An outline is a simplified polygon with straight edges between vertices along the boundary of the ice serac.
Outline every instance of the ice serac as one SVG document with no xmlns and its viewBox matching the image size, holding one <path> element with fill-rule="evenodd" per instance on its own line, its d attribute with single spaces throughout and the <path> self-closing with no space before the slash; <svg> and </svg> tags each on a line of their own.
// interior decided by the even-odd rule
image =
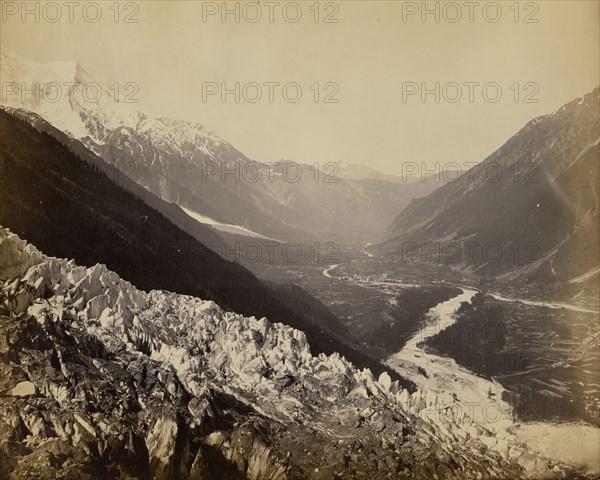
<svg viewBox="0 0 600 480">
<path fill-rule="evenodd" d="M 410 395 L 384 374 L 377 381 L 368 369 L 360 371 L 338 354 L 312 356 L 304 333 L 282 324 L 226 312 L 213 302 L 165 291 L 141 291 L 100 264 L 87 268 L 68 260 L 47 257 L 6 229 L 0 229 L 0 392 L 0 475 L 11 479 L 45 477 L 72 479 L 92 478 L 237 479 L 421 478 L 433 479 L 518 478 L 526 474 L 519 463 L 523 459 L 507 452 L 527 452 L 523 445 L 508 445 L 502 450 L 487 447 L 491 433 L 452 413 L 430 418 L 438 400 L 422 391 Z"/>
</svg>

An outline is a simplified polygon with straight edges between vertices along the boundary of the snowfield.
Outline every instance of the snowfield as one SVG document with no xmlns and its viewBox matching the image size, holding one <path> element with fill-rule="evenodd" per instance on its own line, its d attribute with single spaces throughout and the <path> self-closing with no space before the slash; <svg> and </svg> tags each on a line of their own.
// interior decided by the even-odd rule
<svg viewBox="0 0 600 480">
<path fill-rule="evenodd" d="M 198 213 L 190 209 L 180 206 L 181 209 L 189 216 L 201 224 L 209 225 L 213 227 L 217 230 L 232 234 L 236 234 L 249 237 L 275 241 L 277 240 L 263 235 L 241 226 L 219 222 L 207 216 Z"/>
</svg>

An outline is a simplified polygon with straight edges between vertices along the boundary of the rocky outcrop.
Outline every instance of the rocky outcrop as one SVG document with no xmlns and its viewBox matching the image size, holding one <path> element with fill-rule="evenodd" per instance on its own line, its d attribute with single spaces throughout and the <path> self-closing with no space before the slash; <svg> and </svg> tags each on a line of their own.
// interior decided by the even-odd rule
<svg viewBox="0 0 600 480">
<path fill-rule="evenodd" d="M 0 228 L 0 478 L 242 479 L 353 479 L 414 478 L 423 479 L 518 478 L 524 474 L 516 459 L 502 453 L 511 447 L 489 448 L 484 429 L 448 411 L 432 420 L 428 413 L 441 407 L 434 396 L 404 391 L 384 373 L 377 381 L 368 369 L 360 371 L 338 354 L 312 356 L 304 334 L 285 325 L 223 311 L 216 303 L 163 291 L 142 292 L 100 264 L 86 269 L 70 261 L 47 257 L 9 231 Z"/>
</svg>

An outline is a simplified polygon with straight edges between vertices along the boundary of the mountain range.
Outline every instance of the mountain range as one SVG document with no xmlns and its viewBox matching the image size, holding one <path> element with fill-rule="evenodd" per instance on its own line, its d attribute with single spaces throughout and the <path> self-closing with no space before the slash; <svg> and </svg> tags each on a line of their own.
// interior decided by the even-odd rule
<svg viewBox="0 0 600 480">
<path fill-rule="evenodd" d="M 250 159 L 228 142 L 201 125 L 186 121 L 160 117 L 137 110 L 126 95 L 117 98 L 115 90 L 105 89 L 77 62 L 37 63 L 26 59 L 9 50 L 1 49 L 0 77 L 13 88 L 1 99 L 4 106 L 33 112 L 70 137 L 77 140 L 146 189 L 167 202 L 177 204 L 196 214 L 196 218 L 224 233 L 309 244 L 315 241 L 362 242 L 371 239 L 373 232 L 382 231 L 412 198 L 430 193 L 440 182 L 433 181 L 405 183 L 364 166 L 361 175 L 344 174 L 335 164 L 311 165 L 286 161 L 268 164 Z M 62 86 L 55 101 L 52 85 Z M 40 95 L 23 93 L 37 88 Z"/>
</svg>

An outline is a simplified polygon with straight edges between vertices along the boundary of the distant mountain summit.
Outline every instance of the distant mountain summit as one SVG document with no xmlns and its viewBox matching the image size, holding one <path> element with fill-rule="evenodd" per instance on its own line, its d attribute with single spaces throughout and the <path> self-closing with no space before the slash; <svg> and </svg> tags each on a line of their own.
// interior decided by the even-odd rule
<svg viewBox="0 0 600 480">
<path fill-rule="evenodd" d="M 105 89 L 99 90 L 100 84 L 75 61 L 64 61 L 49 63 L 37 63 L 23 57 L 8 49 L 0 48 L 0 75 L 5 86 L 2 97 L 2 104 L 8 107 L 27 109 L 38 114 L 49 121 L 57 128 L 77 139 L 83 139 L 89 136 L 85 119 L 92 115 L 103 120 L 111 128 L 136 124 L 140 114 L 129 106 L 116 101 L 118 93 L 112 93 Z"/>
<path fill-rule="evenodd" d="M 551 294 L 559 290 L 593 291 L 598 289 L 598 214 L 600 206 L 599 175 L 599 103 L 600 87 L 592 92 L 570 102 L 553 113 L 539 117 L 531 121 L 489 157 L 456 180 L 440 188 L 427 197 L 415 200 L 396 218 L 374 250 L 386 255 L 400 255 L 407 261 L 429 261 L 449 263 L 467 274 L 494 278 L 498 281 L 531 286 L 538 294 Z"/>
<path fill-rule="evenodd" d="M 345 178 L 359 180 L 371 179 L 388 181 L 395 183 L 408 183 L 401 176 L 386 174 L 365 165 L 356 163 L 349 163 L 342 161 L 338 161 L 337 163 L 339 170 L 339 176 Z"/>
</svg>

